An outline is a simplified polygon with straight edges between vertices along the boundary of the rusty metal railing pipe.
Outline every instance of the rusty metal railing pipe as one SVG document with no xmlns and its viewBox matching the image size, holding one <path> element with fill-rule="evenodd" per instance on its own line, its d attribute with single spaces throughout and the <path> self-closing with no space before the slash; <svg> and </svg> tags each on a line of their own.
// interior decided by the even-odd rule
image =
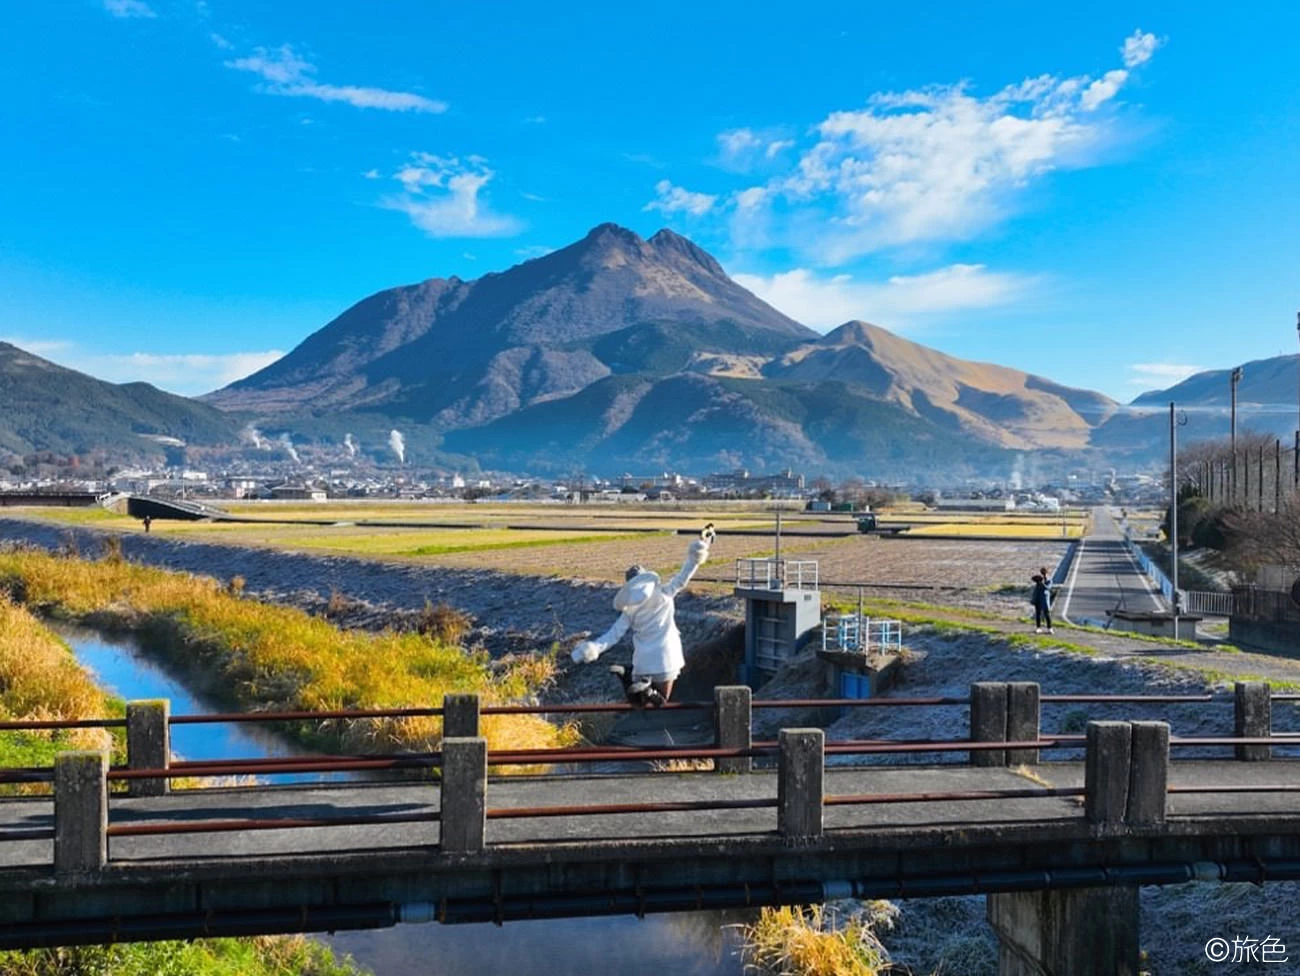
<svg viewBox="0 0 1300 976">
<path fill-rule="evenodd" d="M 155 836 L 204 833 L 258 831 L 326 827 L 359 826 L 437 822 L 441 818 L 437 812 L 421 814 L 386 816 L 378 815 L 366 816 L 321 818 L 297 818 L 235 819 L 159 824 L 110 824 L 107 829 L 108 837 Z"/>
<path fill-rule="evenodd" d="M 692 812 L 699 811 L 776 808 L 778 802 L 776 798 L 753 799 L 651 802 L 645 803 L 601 804 L 566 806 L 489 808 L 486 813 L 487 819 L 521 819 L 555 817 L 611 815 L 641 813 Z"/>
</svg>

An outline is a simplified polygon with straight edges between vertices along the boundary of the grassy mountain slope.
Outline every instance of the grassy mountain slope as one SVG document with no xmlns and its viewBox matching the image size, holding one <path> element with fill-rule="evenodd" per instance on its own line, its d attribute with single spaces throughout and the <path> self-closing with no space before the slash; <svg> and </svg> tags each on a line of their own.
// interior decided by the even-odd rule
<svg viewBox="0 0 1300 976">
<path fill-rule="evenodd" d="M 20 454 L 46 450 L 58 453 L 77 453 L 99 448 L 130 454 L 159 453 L 158 444 L 145 435 L 171 437 L 190 443 L 211 444 L 235 442 L 237 423 L 228 415 L 205 404 L 162 391 L 146 383 L 111 384 L 42 359 L 11 344 L 0 342 L 0 443 L 0 448 Z"/>
</svg>

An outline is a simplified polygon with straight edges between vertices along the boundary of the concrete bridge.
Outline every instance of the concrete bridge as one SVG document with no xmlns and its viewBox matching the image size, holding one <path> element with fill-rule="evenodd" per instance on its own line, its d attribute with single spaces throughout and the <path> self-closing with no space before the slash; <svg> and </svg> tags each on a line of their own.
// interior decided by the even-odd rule
<svg viewBox="0 0 1300 976">
<path fill-rule="evenodd" d="M 167 730 L 182 721 L 279 719 L 284 715 L 171 717 L 164 703 L 134 703 L 125 719 L 100 722 L 127 725 L 129 763 L 112 769 L 103 753 L 63 753 L 52 770 L 0 771 L 0 781 L 53 781 L 53 795 L 0 800 L 0 948 L 374 927 L 417 922 L 469 922 L 818 902 L 838 898 L 892 898 L 984 893 L 1000 941 L 1002 974 L 1137 974 L 1139 885 L 1187 882 L 1300 880 L 1300 766 L 1271 752 L 1300 739 L 1271 735 L 1272 702 L 1267 684 L 1238 684 L 1232 702 L 1232 737 L 1179 739 L 1162 722 L 1092 722 L 1083 735 L 1047 735 L 1039 731 L 1041 705 L 1049 701 L 1214 702 L 1210 696 L 1046 696 L 1033 684 L 980 683 L 963 699 L 875 699 L 828 702 L 753 701 L 746 686 L 717 688 L 711 709 L 716 737 L 706 748 L 652 750 L 613 747 L 489 753 L 477 730 L 480 713 L 521 710 L 519 705 L 480 709 L 474 696 L 449 696 L 441 709 L 403 709 L 403 714 L 442 714 L 446 735 L 438 753 L 393 756 L 281 758 L 241 762 L 171 762 Z M 774 743 L 751 741 L 752 709 L 810 707 L 960 707 L 970 710 L 970 736 L 960 741 L 826 741 L 821 729 L 785 728 Z M 433 769 L 438 779 L 171 790 L 173 779 L 243 773 Z M 643 763 L 650 759 L 676 770 L 711 759 L 713 770 L 488 776 L 509 766 Z M 1169 759 L 1184 750 L 1217 751 L 1226 758 Z M 901 754 L 930 759 L 928 765 L 878 764 Z M 626 706 L 584 705 L 575 710 L 620 710 Z M 364 718 L 378 712 L 319 713 Z"/>
</svg>

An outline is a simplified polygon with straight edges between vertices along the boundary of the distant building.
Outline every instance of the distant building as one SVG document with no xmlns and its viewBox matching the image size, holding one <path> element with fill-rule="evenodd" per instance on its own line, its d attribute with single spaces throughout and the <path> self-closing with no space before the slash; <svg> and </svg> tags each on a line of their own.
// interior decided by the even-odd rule
<svg viewBox="0 0 1300 976">
<path fill-rule="evenodd" d="M 941 498 L 936 500 L 933 507 L 940 511 L 966 511 L 979 512 L 1002 511 L 1014 511 L 1016 506 L 1014 498 Z"/>
<path fill-rule="evenodd" d="M 738 469 L 731 472 L 710 474 L 705 477 L 703 482 L 706 489 L 713 493 L 743 495 L 772 495 L 778 497 L 789 497 L 796 496 L 805 490 L 805 477 L 801 474 L 796 475 L 790 468 L 779 474 L 752 476 L 747 469 Z"/>
<path fill-rule="evenodd" d="M 314 486 L 285 484 L 276 486 L 270 489 L 272 497 L 277 500 L 304 500 L 316 502 L 324 502 L 328 500 L 328 494 L 326 490 Z"/>
</svg>

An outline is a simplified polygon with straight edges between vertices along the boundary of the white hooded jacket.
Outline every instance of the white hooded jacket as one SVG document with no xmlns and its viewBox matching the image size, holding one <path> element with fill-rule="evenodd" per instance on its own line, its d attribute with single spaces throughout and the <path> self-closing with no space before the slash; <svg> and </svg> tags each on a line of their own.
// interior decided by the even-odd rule
<svg viewBox="0 0 1300 976">
<path fill-rule="evenodd" d="M 646 571 L 626 582 L 614 597 L 614 607 L 621 614 L 608 631 L 595 640 L 584 641 L 575 647 L 572 655 L 575 661 L 591 662 L 619 641 L 630 628 L 633 635 L 633 675 L 676 674 L 685 664 L 680 634 L 676 626 L 674 597 L 684 588 L 701 565 L 708 559 L 709 544 L 697 539 L 689 547 L 682 569 L 664 585 L 657 573 Z"/>
</svg>

